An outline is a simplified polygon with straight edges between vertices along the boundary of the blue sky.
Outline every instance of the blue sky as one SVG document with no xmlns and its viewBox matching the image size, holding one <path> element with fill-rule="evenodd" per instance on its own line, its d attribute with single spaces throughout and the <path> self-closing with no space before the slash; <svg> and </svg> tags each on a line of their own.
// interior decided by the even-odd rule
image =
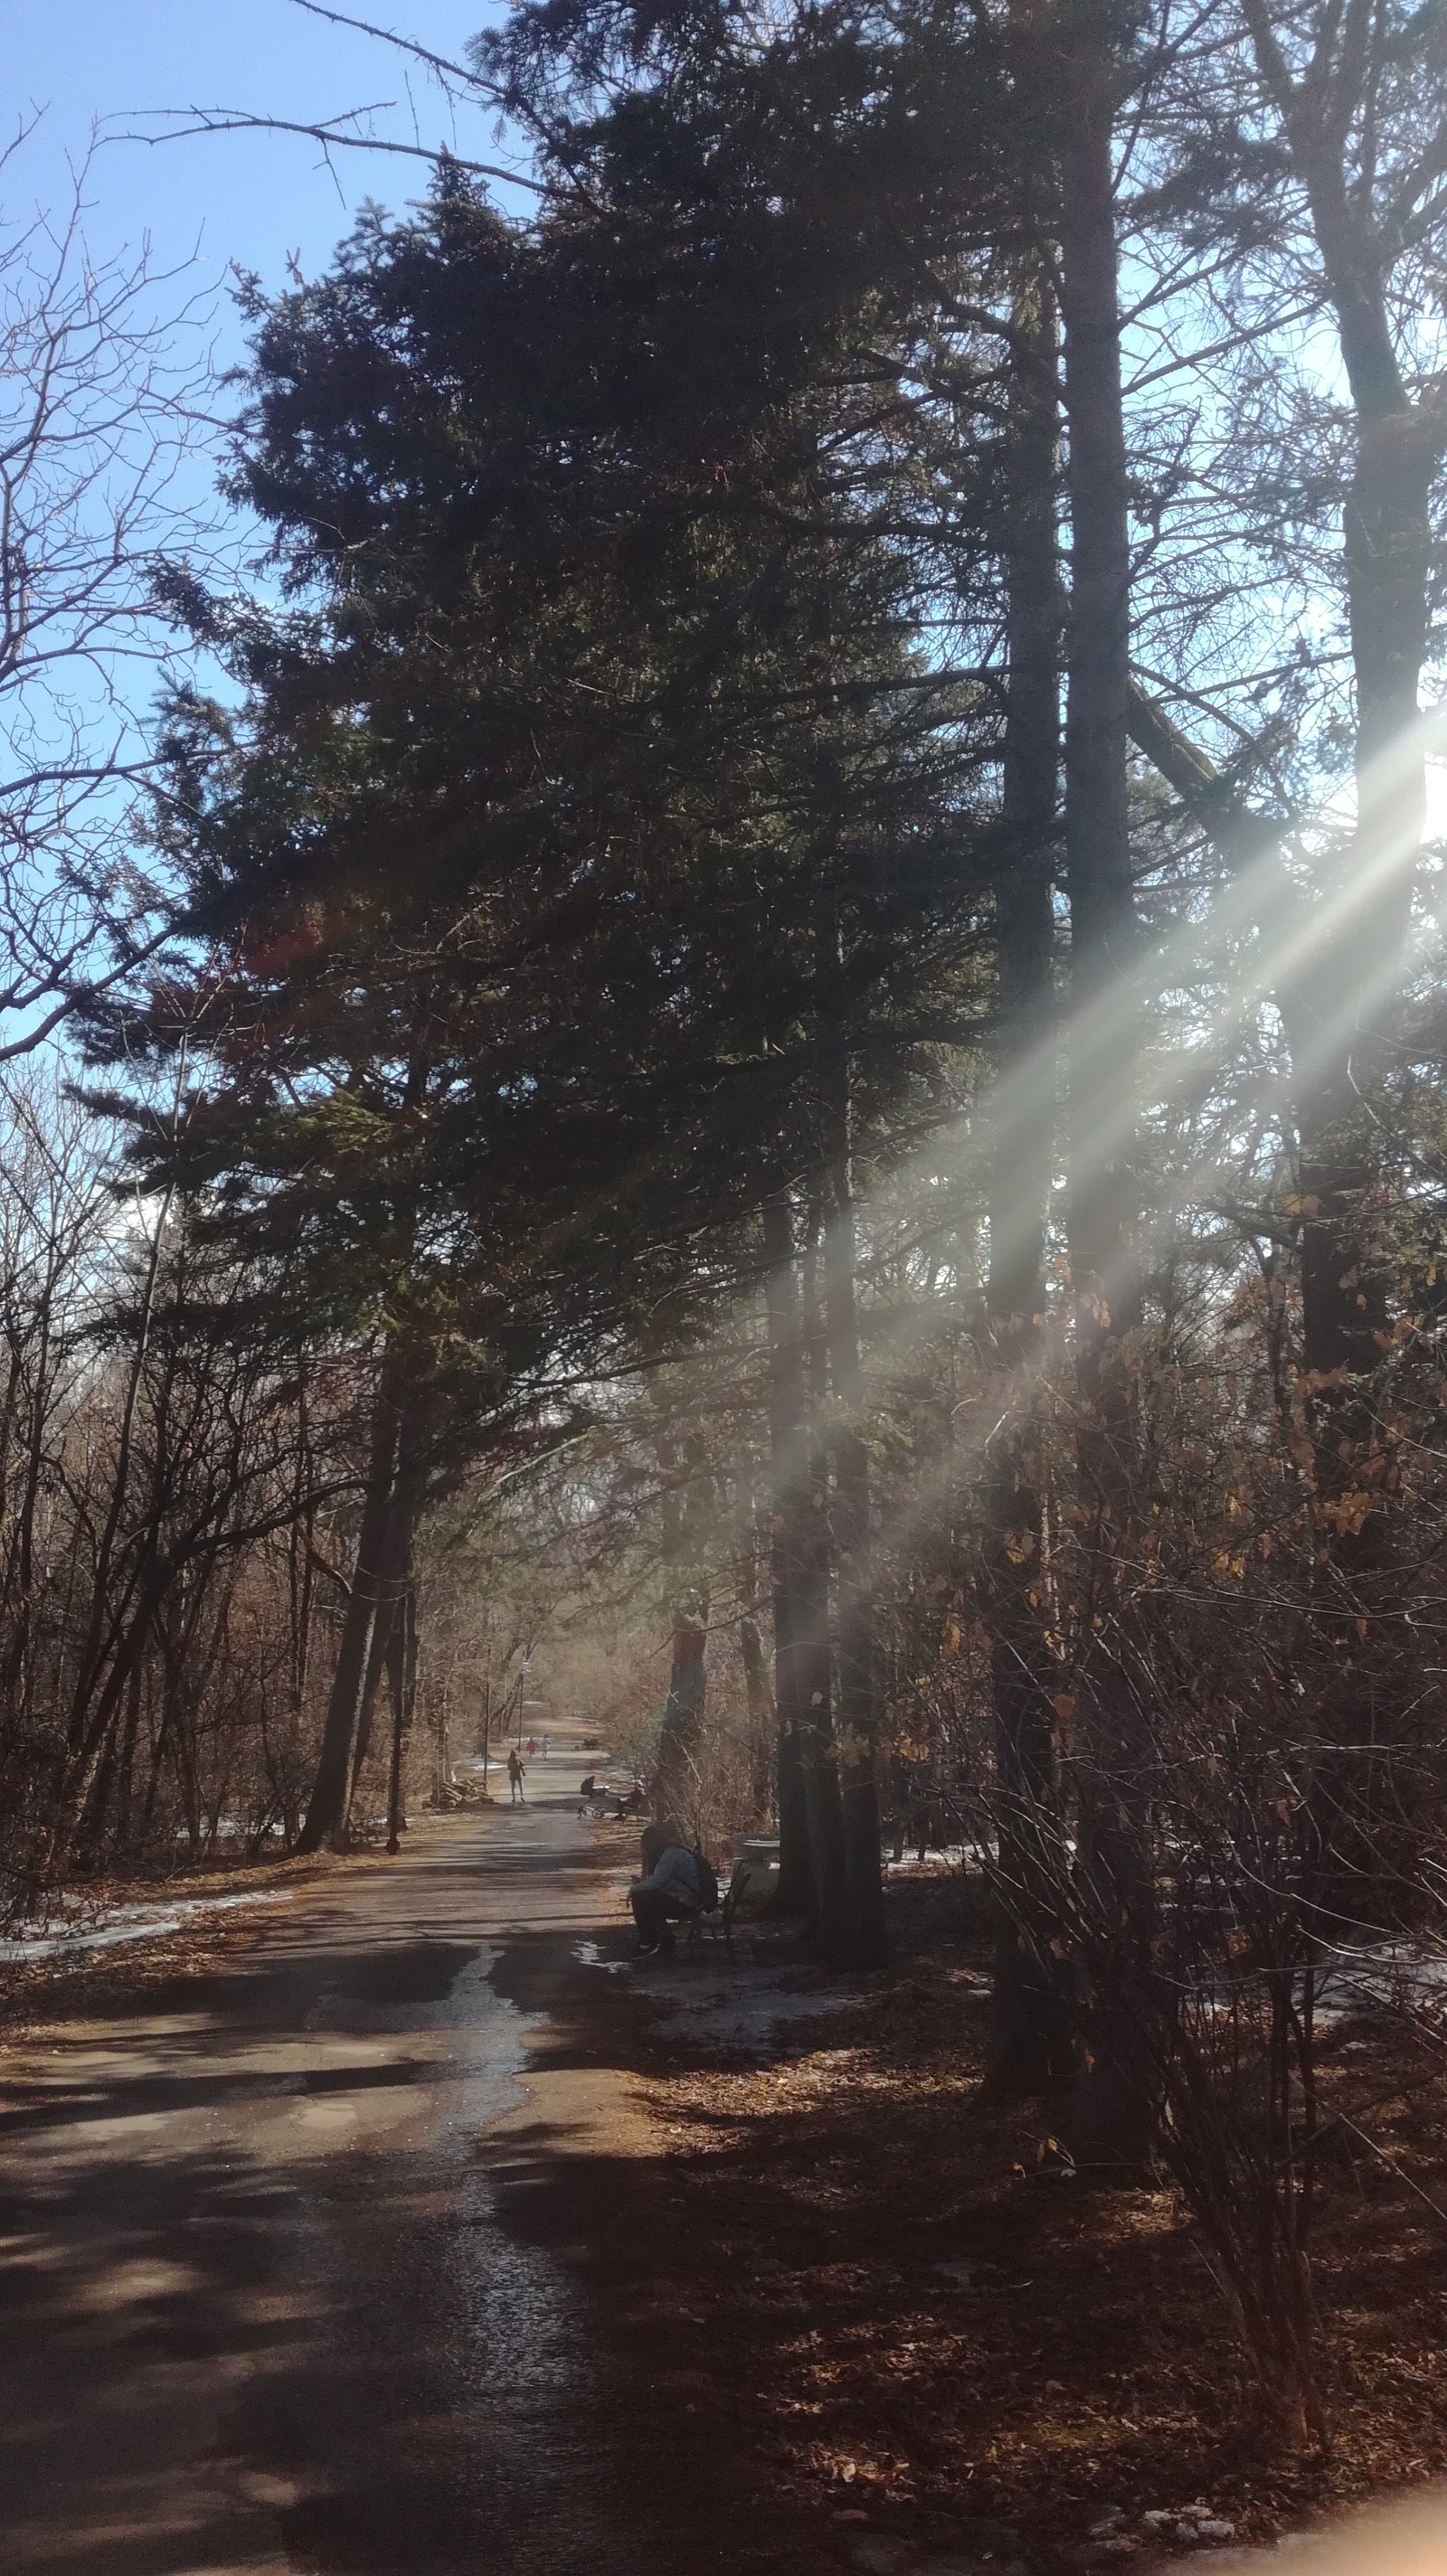
<svg viewBox="0 0 1447 2576">
<path fill-rule="evenodd" d="M 487 116 L 456 131 L 448 103 L 427 75 L 388 48 L 309 15 L 291 0 L 28 0 L 11 0 L 6 50 L 5 126 L 44 111 L 25 151 L 0 178 L 0 212 L 13 223 L 40 206 L 63 207 L 71 193 L 68 165 L 82 158 L 96 124 L 113 134 L 168 109 L 221 106 L 296 120 L 324 119 L 375 102 L 377 130 L 431 145 L 446 139 L 484 160 L 496 154 Z M 197 258 L 192 283 L 216 287 L 215 352 L 222 365 L 241 357 L 244 340 L 225 293 L 230 263 L 254 270 L 274 289 L 284 286 L 290 256 L 315 275 L 368 195 L 395 209 L 426 187 L 425 165 L 371 152 L 338 151 L 328 167 L 318 147 L 302 137 L 254 133 L 196 137 L 154 145 L 114 139 L 93 158 L 86 230 L 93 253 L 102 260 L 149 237 L 159 267 Z M 452 58 L 506 0 L 404 0 L 408 14 L 394 15 L 393 0 L 355 0 L 360 11 Z M 1433 770 L 1434 829 L 1447 819 L 1447 772 Z M 159 290 L 158 309 L 175 309 L 176 290 Z"/>
<path fill-rule="evenodd" d="M 22 240 L 37 214 L 63 224 L 94 132 L 109 137 L 92 155 L 85 183 L 84 237 L 95 266 L 130 265 L 147 245 L 153 281 L 145 300 L 175 369 L 193 381 L 204 360 L 223 370 L 245 358 L 245 333 L 228 290 L 233 263 L 282 290 L 291 260 L 317 275 L 368 196 L 395 210 L 426 191 L 428 164 L 373 151 L 337 150 L 331 166 L 311 139 L 269 132 L 200 136 L 154 144 L 120 138 L 129 125 L 159 130 L 163 110 L 219 107 L 311 123 L 374 106 L 376 131 L 488 160 L 500 158 L 484 113 L 455 129 L 448 100 L 424 70 L 363 36 L 328 25 L 284 0 L 43 0 L 12 0 L 8 20 L 0 136 L 34 128 L 0 173 L 0 242 Z M 0 699 L 0 775 L 20 776 L 38 760 L 64 757 L 74 727 L 90 759 L 142 756 L 169 642 L 164 628 L 105 627 L 96 641 L 84 610 L 46 629 L 47 658 Z M 196 426 L 193 452 L 170 467 L 154 542 L 186 552 L 216 580 L 266 581 L 254 558 L 258 532 L 225 516 L 215 488 L 220 449 Z M 387 0 L 372 0 L 378 19 L 454 60 L 502 0 L 409 0 L 417 14 L 393 20 Z M 128 491 L 134 462 L 124 442 L 80 509 L 94 518 L 100 560 L 109 541 L 111 490 Z M 117 785 L 98 792 L 82 812 L 82 826 L 106 838 L 129 794 Z M 241 397 L 224 385 L 201 393 L 201 410 L 223 421 Z M 203 329 L 169 332 L 178 312 L 199 307 Z M 143 420 L 132 445 L 144 461 L 150 433 Z M 21 377 L 15 398 L 22 415 L 30 396 Z M 202 664 L 197 676 L 214 687 L 219 677 Z"/>
<path fill-rule="evenodd" d="M 5 212 L 12 218 L 68 197 L 67 161 L 84 155 L 93 124 L 120 126 L 141 111 L 217 104 L 306 121 L 374 102 L 395 102 L 377 115 L 378 130 L 432 144 L 446 137 L 482 159 L 494 158 L 486 119 L 454 137 L 446 102 L 419 66 L 412 70 L 392 51 L 313 18 L 285 0 L 34 0 L 7 13 L 5 124 L 44 110 L 36 135 L 7 175 Z M 177 262 L 198 244 L 203 276 L 223 284 L 231 260 L 281 286 L 289 253 L 311 274 L 323 264 L 359 202 L 369 194 L 396 208 L 425 186 L 425 167 L 378 153 L 338 152 L 332 173 L 305 138 L 236 133 L 164 143 L 110 142 L 92 163 L 87 231 L 93 252 L 102 256 L 150 236 L 159 263 Z M 420 0 L 402 17 L 381 0 L 367 14 L 451 58 L 494 12 L 488 0 Z"/>
</svg>

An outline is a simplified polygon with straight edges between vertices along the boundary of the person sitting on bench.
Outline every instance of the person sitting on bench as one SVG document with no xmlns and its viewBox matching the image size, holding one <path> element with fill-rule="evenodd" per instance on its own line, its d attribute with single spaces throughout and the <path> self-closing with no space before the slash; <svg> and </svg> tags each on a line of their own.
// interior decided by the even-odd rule
<svg viewBox="0 0 1447 2576">
<path fill-rule="evenodd" d="M 698 1910 L 700 1899 L 699 1875 L 693 1854 L 677 1839 L 677 1828 L 653 1826 L 644 1837 L 642 1855 L 647 1875 L 633 1882 L 630 1891 L 630 1903 L 639 1935 L 640 1956 L 675 1949 L 669 1921 L 686 1920 Z"/>
</svg>

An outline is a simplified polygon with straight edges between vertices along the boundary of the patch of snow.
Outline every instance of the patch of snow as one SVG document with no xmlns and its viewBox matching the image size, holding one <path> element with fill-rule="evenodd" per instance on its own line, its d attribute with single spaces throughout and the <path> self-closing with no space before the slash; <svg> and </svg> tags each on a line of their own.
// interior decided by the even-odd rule
<svg viewBox="0 0 1447 2576">
<path fill-rule="evenodd" d="M 19 1962 L 106 1948 L 134 1940 L 160 1937 L 180 1930 L 197 1916 L 292 1900 L 293 1890 L 261 1890 L 178 1901 L 168 1906 L 135 1905 L 113 1908 L 88 1920 L 73 1922 L 58 1929 L 42 1926 L 24 1927 L 17 1936 L 0 1941 L 0 1962 Z"/>
<path fill-rule="evenodd" d="M 922 1860 L 913 1854 L 896 1861 L 889 1858 L 885 1864 L 886 1875 L 892 1878 L 934 1874 L 944 1871 L 958 1872 L 970 1865 L 979 1865 L 994 1857 L 993 1852 L 985 1846 L 975 1843 L 930 1847 Z"/>
<path fill-rule="evenodd" d="M 1416 2010 L 1440 2004 L 1447 1981 L 1447 1952 L 1427 1944 L 1388 1943 L 1355 1949 L 1339 1948 L 1318 1973 L 1314 2004 L 1319 2018 L 1330 2023 L 1364 2010 Z"/>
<path fill-rule="evenodd" d="M 1198 2499 L 1187 2507 L 1146 2509 L 1139 2517 L 1140 2528 L 1146 2533 L 1159 2538 L 1169 2535 L 1188 2547 L 1206 2546 L 1197 2554 L 1206 2554 L 1236 2538 L 1236 2524 L 1216 2514 L 1205 2500 Z"/>
<path fill-rule="evenodd" d="M 812 2020 L 847 2008 L 855 1999 L 852 1990 L 837 1985 L 800 1987 L 787 1981 L 791 1972 L 700 1970 L 688 1961 L 668 1963 L 661 1974 L 677 1980 L 669 1986 L 655 2025 L 662 2035 L 685 2041 L 719 2056 L 753 2057 L 766 2046 L 775 2030 L 790 2023 Z M 660 1988 L 649 1979 L 649 1992 L 657 1997 Z"/>
<path fill-rule="evenodd" d="M 1216 2515 L 1206 2499 L 1198 2498 L 1190 2505 L 1165 2511 L 1157 2509 L 1144 2512 L 1140 2518 L 1143 2529 L 1158 2536 L 1171 2532 L 1179 2543 L 1203 2555 L 1235 2539 L 1235 2523 Z"/>
</svg>

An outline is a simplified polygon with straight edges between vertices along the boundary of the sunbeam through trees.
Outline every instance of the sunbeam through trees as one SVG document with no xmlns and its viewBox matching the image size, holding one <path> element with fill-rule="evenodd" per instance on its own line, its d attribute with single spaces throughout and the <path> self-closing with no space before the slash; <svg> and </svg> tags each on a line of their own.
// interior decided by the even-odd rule
<svg viewBox="0 0 1447 2576">
<path fill-rule="evenodd" d="M 0 1054 L 0 1905 L 17 1933 L 85 1891 L 233 1859 L 398 1846 L 408 1812 L 476 1793 L 471 1770 L 573 1700 L 690 1848 L 778 1841 L 773 1920 L 836 1972 L 886 1966 L 893 1863 L 938 1851 L 993 1963 L 981 2112 L 1032 2101 L 1072 2175 L 1178 2192 L 1279 2440 L 1328 2452 L 1350 2394 L 1311 2258 L 1343 2135 L 1321 2059 L 1345 1978 L 1386 1994 L 1430 2055 L 1447 1944 L 1447 991 L 1440 931 L 1447 237 L 1447 34 L 1401 0 L 814 0 L 754 11 L 723 0 L 521 0 L 456 63 L 389 35 L 463 120 L 408 212 L 366 207 L 321 275 L 238 281 L 251 354 L 241 383 L 182 386 L 135 269 L 91 270 L 76 225 L 0 236 L 0 705 L 19 709 L 0 807 Z M 216 516 L 172 507 L 176 460 L 228 413 Z M 220 139 L 252 111 L 194 111 Z"/>
</svg>

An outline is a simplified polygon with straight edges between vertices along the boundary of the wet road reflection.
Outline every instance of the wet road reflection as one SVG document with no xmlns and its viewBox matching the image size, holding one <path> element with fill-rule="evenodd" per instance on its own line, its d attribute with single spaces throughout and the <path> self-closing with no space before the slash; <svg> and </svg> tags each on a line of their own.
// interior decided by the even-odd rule
<svg viewBox="0 0 1447 2576">
<path fill-rule="evenodd" d="M 660 2576 L 697 2560 L 652 2530 L 645 2459 L 625 2438 L 630 2410 L 605 2326 L 553 2255 L 505 2220 L 478 2134 L 519 2101 L 527 2019 L 493 1979 L 512 1939 L 527 1938 L 536 1978 L 555 1947 L 561 1974 L 598 1911 L 585 1829 L 568 1809 L 536 1808 L 446 1825 L 398 1864 L 360 1864 L 286 1910 L 224 1973 L 83 2026 L 63 2025 L 12 2054 L 0 2123 L 0 2210 L 8 2293 L 0 2326 L 0 2523 L 14 2576 L 352 2576 L 451 2576 L 454 2569 L 618 2576 L 647 2558 Z"/>
</svg>

